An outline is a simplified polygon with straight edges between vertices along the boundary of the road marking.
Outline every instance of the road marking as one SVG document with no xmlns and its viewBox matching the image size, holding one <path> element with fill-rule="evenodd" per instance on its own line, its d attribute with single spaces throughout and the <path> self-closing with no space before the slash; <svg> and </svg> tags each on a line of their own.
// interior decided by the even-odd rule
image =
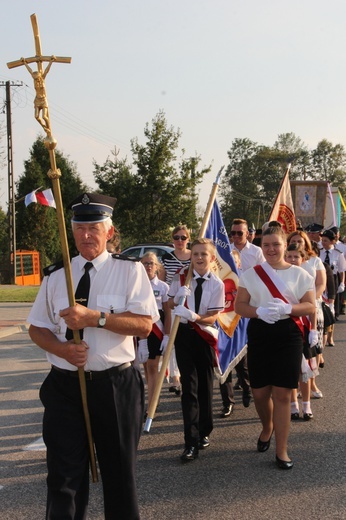
<svg viewBox="0 0 346 520">
<path fill-rule="evenodd" d="M 24 448 L 24 451 L 42 451 L 46 450 L 46 447 L 43 441 L 43 440 L 42 436 L 35 441 Z"/>
</svg>

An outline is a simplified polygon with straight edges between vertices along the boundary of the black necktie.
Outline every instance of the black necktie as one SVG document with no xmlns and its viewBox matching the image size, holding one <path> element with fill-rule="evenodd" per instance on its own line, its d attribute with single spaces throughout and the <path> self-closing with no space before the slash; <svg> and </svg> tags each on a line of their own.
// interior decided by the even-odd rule
<svg viewBox="0 0 346 520">
<path fill-rule="evenodd" d="M 92 262 L 87 262 L 84 266 L 85 271 L 78 284 L 75 294 L 75 301 L 80 304 L 86 307 L 87 306 L 90 288 L 90 278 L 89 271 L 93 266 Z M 73 332 L 71 329 L 67 328 L 65 336 L 67 340 L 73 339 Z M 83 329 L 79 330 L 80 335 L 80 339 L 83 339 Z"/>
<path fill-rule="evenodd" d="M 326 262 L 329 266 L 330 264 L 329 251 L 327 250 L 326 249 L 325 264 Z"/>
<path fill-rule="evenodd" d="M 196 279 L 197 286 L 195 290 L 194 297 L 195 295 L 195 313 L 198 313 L 200 305 L 202 293 L 202 285 L 205 280 L 205 279 L 200 277 Z"/>
</svg>

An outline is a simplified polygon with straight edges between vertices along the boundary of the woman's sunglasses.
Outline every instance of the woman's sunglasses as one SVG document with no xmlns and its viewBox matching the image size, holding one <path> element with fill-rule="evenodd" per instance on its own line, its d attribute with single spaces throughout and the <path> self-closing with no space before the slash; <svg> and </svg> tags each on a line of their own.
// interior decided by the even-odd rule
<svg viewBox="0 0 346 520">
<path fill-rule="evenodd" d="M 173 238 L 174 240 L 179 241 L 177 240 L 185 241 L 189 238 L 188 237 L 183 235 L 184 236 L 174 235 Z"/>
</svg>

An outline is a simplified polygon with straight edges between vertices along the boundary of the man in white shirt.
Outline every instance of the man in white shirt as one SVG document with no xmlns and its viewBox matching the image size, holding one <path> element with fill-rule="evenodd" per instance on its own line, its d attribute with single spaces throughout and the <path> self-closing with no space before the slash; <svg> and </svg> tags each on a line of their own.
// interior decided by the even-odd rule
<svg viewBox="0 0 346 520">
<path fill-rule="evenodd" d="M 107 252 L 106 244 L 115 231 L 111 220 L 115 198 L 95 193 L 84 193 L 72 203 L 72 230 L 79 255 L 71 260 L 72 279 L 76 287 L 76 305 L 69 306 L 65 274 L 58 264 L 47 269 L 39 293 L 28 318 L 30 338 L 45 351 L 52 367 L 40 390 L 40 397 L 45 409 L 43 420 L 43 437 L 47 448 L 48 488 L 46 519 L 66 518 L 86 519 L 89 494 L 89 452 L 79 384 L 78 368 L 83 367 L 92 435 L 95 444 L 103 486 L 105 520 L 139 520 L 135 472 L 136 455 L 144 412 L 144 390 L 140 372 L 133 364 L 135 357 L 133 336 L 147 337 L 159 316 L 151 285 L 141 262 L 132 262 Z M 72 331 L 79 331 L 79 342 Z"/>
<path fill-rule="evenodd" d="M 335 249 L 336 249 L 342 252 L 346 260 L 346 245 L 345 243 L 340 241 L 340 231 L 338 227 L 334 226 L 334 227 L 330 228 L 330 231 L 334 232 L 337 240 L 335 244 Z M 346 314 L 345 297 L 345 291 L 343 291 L 340 295 L 340 314 L 344 315 Z"/>
<path fill-rule="evenodd" d="M 345 281 L 346 261 L 342 252 L 335 247 L 336 237 L 335 233 L 330 230 L 325 230 L 321 235 L 322 244 L 323 248 L 321 249 L 320 256 L 321 260 L 329 264 L 333 272 L 336 292 L 335 305 L 335 316 L 337 320 L 341 310 L 342 296 L 345 290 L 345 286 L 344 281 Z"/>
<path fill-rule="evenodd" d="M 241 266 L 240 271 L 241 273 L 254 266 L 262 263 L 265 261 L 262 250 L 261 248 L 253 244 L 248 241 L 248 236 L 249 234 L 247 221 L 243 219 L 233 219 L 232 225 L 230 234 L 233 241 L 231 245 L 231 250 L 235 249 L 239 252 L 241 260 Z"/>
<path fill-rule="evenodd" d="M 328 229 L 333 232 L 336 236 L 336 241 L 334 245 L 335 248 L 343 253 L 346 260 L 346 244 L 340 241 L 340 231 L 338 227 L 336 226 L 334 226 Z"/>
<path fill-rule="evenodd" d="M 311 242 L 315 242 L 320 250 L 322 247 L 321 238 L 321 234 L 323 229 L 322 225 L 316 223 L 312 223 L 307 225 L 304 230 L 307 234 Z"/>
</svg>

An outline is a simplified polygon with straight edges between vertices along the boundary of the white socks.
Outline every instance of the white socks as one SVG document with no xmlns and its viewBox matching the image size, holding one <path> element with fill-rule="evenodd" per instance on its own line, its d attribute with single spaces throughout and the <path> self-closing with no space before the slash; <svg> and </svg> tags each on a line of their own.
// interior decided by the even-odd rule
<svg viewBox="0 0 346 520">
<path fill-rule="evenodd" d="M 299 408 L 298 401 L 293 401 L 295 402 L 291 402 L 291 414 L 298 413 L 299 413 Z"/>
<path fill-rule="evenodd" d="M 302 405 L 303 413 L 306 413 L 311 414 L 312 413 L 310 405 L 310 401 L 306 402 L 302 402 Z"/>
</svg>

